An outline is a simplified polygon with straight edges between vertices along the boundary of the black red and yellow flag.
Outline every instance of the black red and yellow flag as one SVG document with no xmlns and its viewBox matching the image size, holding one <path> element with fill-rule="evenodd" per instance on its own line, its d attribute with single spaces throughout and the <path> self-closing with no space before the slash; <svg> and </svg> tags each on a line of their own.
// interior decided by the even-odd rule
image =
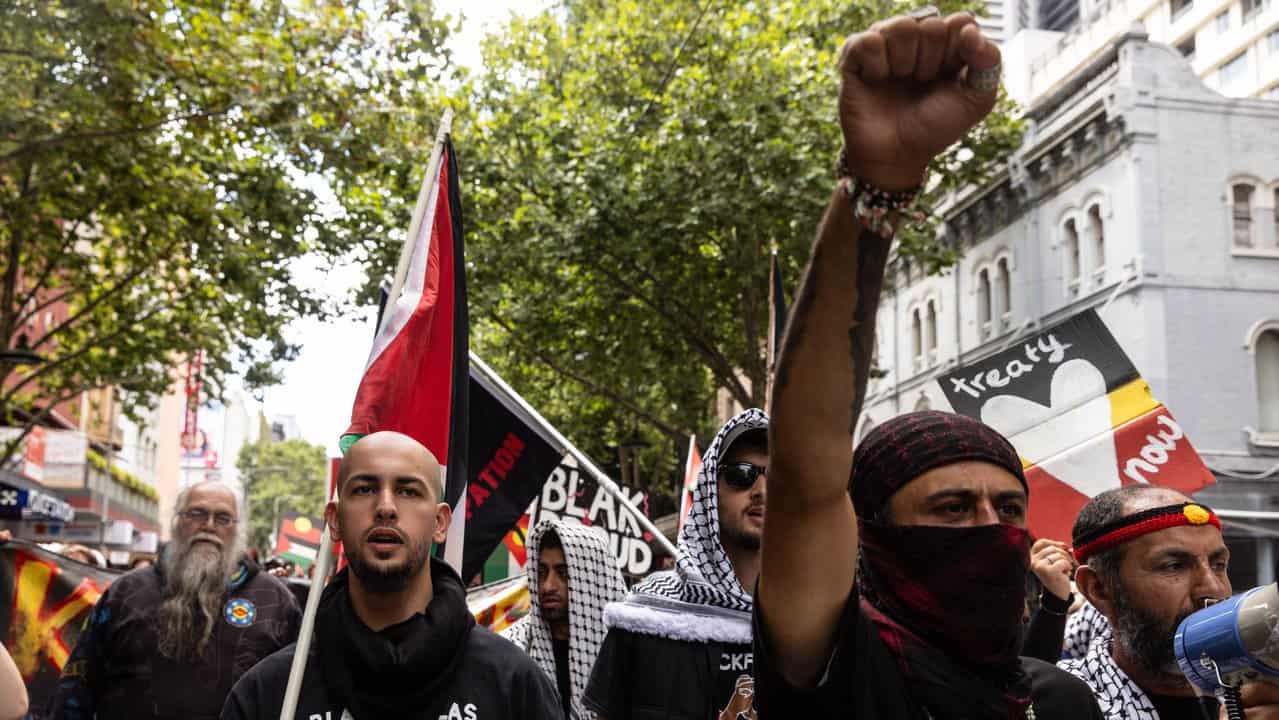
<svg viewBox="0 0 1279 720">
<path fill-rule="evenodd" d="M 89 566 L 47 551 L 35 545 L 17 541 L 0 544 L 0 627 L 3 631 L 4 644 L 12 656 L 26 683 L 32 708 L 40 708 L 52 697 L 62 670 L 79 636 L 86 617 L 105 589 L 120 573 Z"/>
<path fill-rule="evenodd" d="M 1021 455 L 1030 490 L 1029 528 L 1038 536 L 1068 541 L 1075 516 L 1090 498 L 1108 489 L 1139 483 L 1167 486 L 1189 494 L 1215 482 L 1212 475 L 1169 410 L 1153 396 L 1150 388 L 1097 313 L 1090 309 L 1015 343 L 1003 352 L 959 368 L 939 378 L 942 392 L 955 412 L 979 419 L 1007 436 Z"/>
</svg>

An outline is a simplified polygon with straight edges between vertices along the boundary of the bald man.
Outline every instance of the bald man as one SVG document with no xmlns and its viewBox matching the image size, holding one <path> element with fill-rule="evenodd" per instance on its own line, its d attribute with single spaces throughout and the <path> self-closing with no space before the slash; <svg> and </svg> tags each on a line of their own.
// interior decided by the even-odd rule
<svg viewBox="0 0 1279 720">
<path fill-rule="evenodd" d="M 315 636 L 295 717 L 301 720 L 314 718 L 368 720 L 390 717 L 460 720 L 503 720 L 507 718 L 561 718 L 562 713 L 554 685 L 523 652 L 476 625 L 466 606 L 464 585 L 452 568 L 430 556 L 431 543 L 444 541 L 452 513 L 442 499 L 441 469 L 435 457 L 414 439 L 398 433 L 380 432 L 362 438 L 349 451 L 339 472 L 338 499 L 325 509 L 332 539 L 343 542 L 349 567 L 337 574 L 324 590 L 316 619 Z M 238 682 L 221 713 L 225 720 L 278 718 L 294 652 L 293 645 L 264 660 Z"/>
<path fill-rule="evenodd" d="M 244 553 L 245 531 L 236 494 L 226 484 L 202 481 L 183 490 L 176 500 L 170 542 L 157 564 L 132 571 L 116 580 L 99 599 L 63 671 L 51 708 L 54 718 L 216 718 L 235 681 L 259 661 L 295 640 L 302 615 L 293 595 L 279 579 L 262 572 Z"/>
</svg>

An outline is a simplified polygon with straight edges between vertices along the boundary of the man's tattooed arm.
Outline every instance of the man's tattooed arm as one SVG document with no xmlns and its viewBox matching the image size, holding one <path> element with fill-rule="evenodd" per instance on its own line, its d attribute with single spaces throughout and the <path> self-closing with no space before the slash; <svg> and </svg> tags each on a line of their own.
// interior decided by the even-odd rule
<svg viewBox="0 0 1279 720">
<path fill-rule="evenodd" d="M 784 618 L 769 614 L 770 641 L 789 680 L 802 686 L 814 682 L 833 641 L 840 616 L 852 586 L 856 564 L 856 520 L 846 489 L 852 461 L 852 437 L 848 434 L 861 410 L 874 345 L 876 313 L 890 241 L 864 230 L 853 216 L 847 198 L 837 189 L 828 205 L 786 331 L 771 399 L 770 444 L 765 537 L 759 595 L 761 609 L 785 608 Z M 838 553 L 814 552 L 813 548 L 840 548 Z"/>
</svg>

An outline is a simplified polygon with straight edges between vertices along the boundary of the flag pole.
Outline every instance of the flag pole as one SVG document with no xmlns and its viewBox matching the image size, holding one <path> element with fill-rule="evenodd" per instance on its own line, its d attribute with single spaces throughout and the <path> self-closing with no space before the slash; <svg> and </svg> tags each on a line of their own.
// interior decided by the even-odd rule
<svg viewBox="0 0 1279 720">
<path fill-rule="evenodd" d="M 295 714 L 311 645 L 318 605 L 332 562 L 332 538 L 326 523 L 322 528 L 322 535 L 312 583 L 310 587 L 293 658 L 279 720 L 292 720 Z M 437 190 L 444 143 L 450 133 L 454 112 L 448 108 L 443 115 L 426 174 L 423 179 L 410 227 L 401 250 L 395 278 L 387 297 L 387 310 L 391 310 L 404 285 L 414 246 L 431 194 Z M 392 313 L 383 311 L 381 321 L 384 326 Z M 335 502 L 338 496 L 336 484 L 329 502 Z"/>
<path fill-rule="evenodd" d="M 603 489 L 608 492 L 624 507 L 632 512 L 641 526 L 655 537 L 663 548 L 673 556 L 677 556 L 677 549 L 647 516 L 622 493 L 619 485 L 592 462 L 589 457 L 570 442 L 516 391 L 512 388 L 473 351 L 469 355 L 471 363 L 504 393 L 535 420 L 569 455 L 573 456 L 587 473 L 594 478 Z"/>
</svg>

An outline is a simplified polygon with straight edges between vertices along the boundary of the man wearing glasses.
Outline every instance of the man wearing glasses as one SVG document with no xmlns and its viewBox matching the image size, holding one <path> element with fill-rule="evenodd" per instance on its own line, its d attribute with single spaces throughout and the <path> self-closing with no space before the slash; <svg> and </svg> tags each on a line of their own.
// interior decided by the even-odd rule
<svg viewBox="0 0 1279 720">
<path fill-rule="evenodd" d="M 754 719 L 751 638 L 752 591 L 759 573 L 766 484 L 768 418 L 761 410 L 749 409 L 730 420 L 717 434 L 707 450 L 686 522 L 680 530 L 676 570 L 654 574 L 633 589 L 624 602 L 608 605 L 604 619 L 609 628 L 584 697 L 585 708 L 608 720 L 659 717 L 681 720 L 727 720 Z"/>
<path fill-rule="evenodd" d="M 50 710 L 54 718 L 216 718 L 235 681 L 258 661 L 295 640 L 301 622 L 300 610 L 292 594 L 280 580 L 262 571 L 245 554 L 245 535 L 236 495 L 226 484 L 202 481 L 180 492 L 171 528 L 171 540 L 156 565 L 137 569 L 117 579 L 99 599 L 66 665 Z"/>
</svg>

